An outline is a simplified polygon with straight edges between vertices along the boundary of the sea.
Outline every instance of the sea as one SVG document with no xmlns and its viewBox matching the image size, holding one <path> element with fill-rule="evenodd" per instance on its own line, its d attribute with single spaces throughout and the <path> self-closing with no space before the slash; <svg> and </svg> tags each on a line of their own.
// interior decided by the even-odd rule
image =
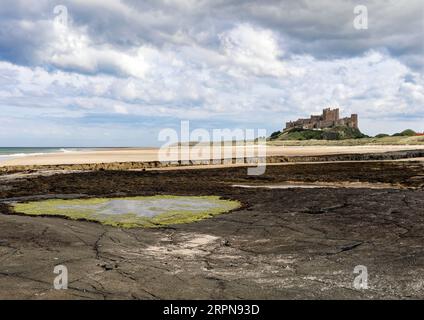
<svg viewBox="0 0 424 320">
<path fill-rule="evenodd" d="M 62 153 L 79 151 L 83 151 L 83 150 L 87 151 L 101 149 L 99 148 L 78 148 L 56 147 L 0 147 L 0 162 L 12 159 L 17 158 L 34 155 L 41 155 L 51 153 Z"/>
</svg>

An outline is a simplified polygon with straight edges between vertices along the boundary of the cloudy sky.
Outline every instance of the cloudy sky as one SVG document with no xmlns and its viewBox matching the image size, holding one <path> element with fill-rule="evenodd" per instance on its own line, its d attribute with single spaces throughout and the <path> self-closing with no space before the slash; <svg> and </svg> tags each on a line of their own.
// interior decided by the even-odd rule
<svg viewBox="0 0 424 320">
<path fill-rule="evenodd" d="M 325 106 L 340 106 L 343 115 L 359 114 L 361 130 L 366 133 L 393 132 L 407 128 L 424 131 L 424 4 L 422 0 L 339 1 L 331 0 L 276 1 L 208 0 L 66 0 L 57 1 L 0 0 L 0 146 L 158 146 L 158 132 L 165 128 L 178 128 L 181 120 L 190 120 L 191 128 L 265 128 L 270 133 L 281 128 L 286 121 L 318 112 Z M 368 12 L 368 29 L 358 29 L 354 27 L 356 5 L 366 5 Z"/>
</svg>

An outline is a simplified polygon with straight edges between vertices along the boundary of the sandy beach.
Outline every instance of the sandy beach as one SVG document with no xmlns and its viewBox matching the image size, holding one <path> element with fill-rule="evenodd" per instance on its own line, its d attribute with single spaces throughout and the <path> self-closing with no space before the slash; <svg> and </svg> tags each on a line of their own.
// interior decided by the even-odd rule
<svg viewBox="0 0 424 320">
<path fill-rule="evenodd" d="M 159 154 L 160 148 L 112 148 L 107 150 L 85 151 L 80 151 L 61 153 L 52 153 L 40 155 L 32 155 L 19 157 L 0 162 L 0 166 L 37 165 L 87 164 L 100 163 L 129 162 L 141 162 L 156 161 L 160 160 Z M 422 145 L 367 145 L 363 146 L 266 146 L 266 156 L 310 156 L 323 155 L 346 154 L 379 153 L 394 151 L 423 149 Z M 251 145 L 250 147 L 223 147 L 221 151 L 222 158 L 228 158 L 228 154 L 233 157 L 237 155 L 258 155 Z M 190 153 L 190 160 L 206 160 L 211 158 L 214 150 L 207 148 L 202 150 L 202 154 L 199 149 L 191 148 Z M 177 147 L 168 148 L 168 160 L 178 160 L 180 152 Z M 188 159 L 188 152 L 182 152 L 180 159 Z"/>
</svg>

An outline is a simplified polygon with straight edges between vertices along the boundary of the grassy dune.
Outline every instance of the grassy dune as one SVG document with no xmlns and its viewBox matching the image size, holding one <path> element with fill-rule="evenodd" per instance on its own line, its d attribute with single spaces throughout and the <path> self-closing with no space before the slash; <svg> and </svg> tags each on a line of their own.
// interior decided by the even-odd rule
<svg viewBox="0 0 424 320">
<path fill-rule="evenodd" d="M 268 145 L 275 146 L 320 146 L 318 145 L 327 146 L 347 146 L 370 145 L 424 145 L 424 136 L 414 136 L 410 137 L 398 136 L 388 136 L 390 137 L 376 138 L 363 138 L 357 139 L 335 140 L 280 140 L 268 141 Z"/>
</svg>

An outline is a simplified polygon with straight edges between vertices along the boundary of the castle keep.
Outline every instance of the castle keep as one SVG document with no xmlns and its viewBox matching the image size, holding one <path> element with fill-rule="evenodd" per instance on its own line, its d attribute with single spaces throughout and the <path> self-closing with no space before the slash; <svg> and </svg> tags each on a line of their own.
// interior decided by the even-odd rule
<svg viewBox="0 0 424 320">
<path fill-rule="evenodd" d="M 320 129 L 329 128 L 337 126 L 345 126 L 358 129 L 358 114 L 352 114 L 351 117 L 339 118 L 339 108 L 334 109 L 326 108 L 321 115 L 311 115 L 311 117 L 307 119 L 299 119 L 295 121 L 291 121 L 286 123 L 286 129 L 294 128 L 311 129 Z"/>
</svg>

